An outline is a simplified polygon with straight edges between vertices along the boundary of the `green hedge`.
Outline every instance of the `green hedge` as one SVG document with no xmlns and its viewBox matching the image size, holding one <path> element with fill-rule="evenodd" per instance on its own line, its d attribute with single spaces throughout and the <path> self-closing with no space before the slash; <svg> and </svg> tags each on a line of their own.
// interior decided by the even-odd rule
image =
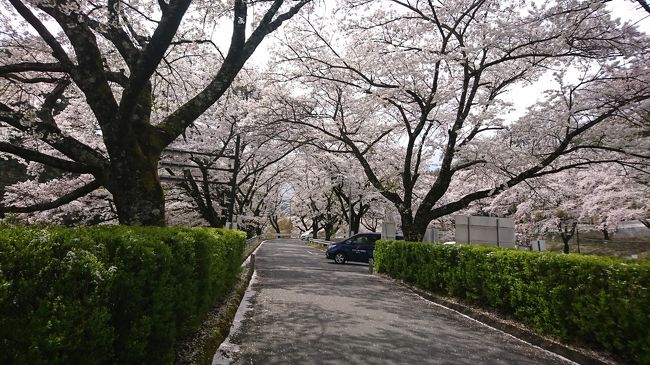
<svg viewBox="0 0 650 365">
<path fill-rule="evenodd" d="M 226 296 L 235 280 L 240 267 L 245 238 L 242 232 L 197 228 L 143 228 L 114 226 L 77 229 L 53 228 L 0 228 L 0 364 L 67 364 L 71 363 L 98 364 L 170 364 L 174 358 L 174 345 L 177 339 L 194 331 L 211 306 Z"/>
<path fill-rule="evenodd" d="M 374 253 L 375 270 L 403 280 L 423 289 L 461 298 L 509 314 L 531 325 L 538 331 L 564 340 L 606 350 L 639 363 L 650 365 L 650 261 L 628 260 L 591 256 L 540 253 L 474 246 L 439 245 L 398 241 L 378 241 Z"/>
</svg>

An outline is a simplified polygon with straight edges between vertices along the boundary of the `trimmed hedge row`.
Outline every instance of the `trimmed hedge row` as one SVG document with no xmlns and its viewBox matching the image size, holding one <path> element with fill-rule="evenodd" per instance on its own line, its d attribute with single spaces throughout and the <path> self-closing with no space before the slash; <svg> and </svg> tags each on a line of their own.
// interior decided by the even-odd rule
<svg viewBox="0 0 650 365">
<path fill-rule="evenodd" d="M 602 257 L 551 253 L 537 253 L 496 248 L 492 247 L 440 245 L 399 241 L 378 241 L 374 253 L 375 270 L 403 280 L 423 289 L 461 298 L 509 314 L 531 325 L 541 333 L 548 334 L 563 340 L 603 349 L 642 364 L 650 364 L 650 261 L 634 261 Z"/>
<path fill-rule="evenodd" d="M 242 232 L 199 228 L 168 228 L 106 226 L 80 229 L 52 228 L 0 228 L 0 363 L 59 364 L 77 363 L 92 364 L 168 364 L 174 361 L 174 345 L 177 339 L 195 330 L 210 307 L 227 295 L 239 272 L 245 239 Z"/>
</svg>

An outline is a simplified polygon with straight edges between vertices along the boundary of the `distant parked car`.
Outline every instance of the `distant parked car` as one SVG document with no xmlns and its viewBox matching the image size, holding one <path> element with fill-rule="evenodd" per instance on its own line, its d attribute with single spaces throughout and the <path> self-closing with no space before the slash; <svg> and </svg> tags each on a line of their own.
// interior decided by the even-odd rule
<svg viewBox="0 0 650 365">
<path fill-rule="evenodd" d="M 338 264 L 342 264 L 348 261 L 355 262 L 369 262 L 369 259 L 373 257 L 375 242 L 381 238 L 381 233 L 361 233 L 330 245 L 326 251 L 326 259 L 333 259 Z M 403 240 L 403 236 L 396 236 L 396 239 Z"/>
</svg>

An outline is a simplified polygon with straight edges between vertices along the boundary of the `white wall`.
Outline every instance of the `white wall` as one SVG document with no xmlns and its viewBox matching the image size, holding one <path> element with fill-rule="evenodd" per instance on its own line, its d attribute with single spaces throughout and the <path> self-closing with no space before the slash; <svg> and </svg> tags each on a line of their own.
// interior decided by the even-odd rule
<svg viewBox="0 0 650 365">
<path fill-rule="evenodd" d="M 489 245 L 513 248 L 515 247 L 515 239 L 514 224 L 513 220 L 506 218 L 501 218 L 474 216 L 469 216 L 455 215 L 455 241 L 458 243 L 467 243 L 481 245 Z"/>
</svg>

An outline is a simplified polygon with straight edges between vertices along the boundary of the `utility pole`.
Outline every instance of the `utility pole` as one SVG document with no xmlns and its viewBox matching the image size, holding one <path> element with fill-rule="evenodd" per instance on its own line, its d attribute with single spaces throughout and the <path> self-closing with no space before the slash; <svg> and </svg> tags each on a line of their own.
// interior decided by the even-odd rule
<svg viewBox="0 0 650 365">
<path fill-rule="evenodd" d="M 352 216 L 353 212 L 352 203 L 352 185 L 350 182 L 349 188 L 349 192 L 348 199 L 349 209 L 348 214 L 349 222 L 348 237 L 352 237 Z"/>
<path fill-rule="evenodd" d="M 577 224 L 576 225 L 576 236 L 577 250 L 579 254 L 581 253 L 580 250 L 580 245 L 579 234 L 579 230 Z"/>
<path fill-rule="evenodd" d="M 231 184 L 230 201 L 228 207 L 228 212 L 227 216 L 231 226 L 226 228 L 231 228 L 233 225 L 233 217 L 236 197 L 237 187 L 237 178 L 240 167 L 240 136 L 237 134 L 235 147 L 234 151 L 233 164 L 233 168 L 232 177 L 230 183 Z"/>
</svg>

